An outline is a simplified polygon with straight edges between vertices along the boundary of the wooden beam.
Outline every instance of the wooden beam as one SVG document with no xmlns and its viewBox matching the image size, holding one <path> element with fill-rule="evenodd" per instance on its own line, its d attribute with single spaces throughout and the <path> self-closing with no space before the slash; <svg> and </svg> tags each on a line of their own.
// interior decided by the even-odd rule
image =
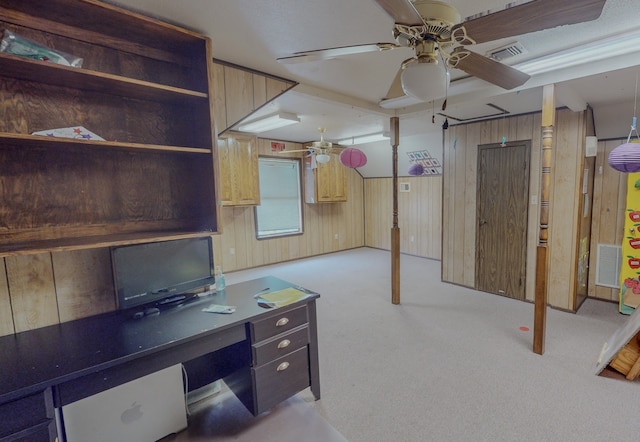
<svg viewBox="0 0 640 442">
<path fill-rule="evenodd" d="M 555 88 L 553 84 L 543 87 L 542 120 L 542 148 L 540 214 L 539 237 L 536 255 L 534 318 L 533 352 L 542 355 L 544 351 L 544 345 L 546 330 L 546 316 L 548 293 L 547 281 L 548 271 L 548 233 L 552 163 L 552 149 L 554 141 L 555 110 Z"/>
<path fill-rule="evenodd" d="M 398 156 L 399 134 L 399 117 L 390 117 L 390 140 L 392 148 L 393 176 L 393 222 L 391 232 L 391 274 L 392 304 L 400 304 L 400 230 L 398 226 Z"/>
</svg>

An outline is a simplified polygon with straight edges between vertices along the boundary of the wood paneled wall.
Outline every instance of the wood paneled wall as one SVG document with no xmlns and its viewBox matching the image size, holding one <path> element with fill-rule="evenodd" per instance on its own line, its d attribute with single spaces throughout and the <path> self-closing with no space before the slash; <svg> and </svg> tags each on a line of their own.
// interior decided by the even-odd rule
<svg viewBox="0 0 640 442">
<path fill-rule="evenodd" d="M 541 114 L 529 114 L 520 116 L 457 126 L 450 126 L 447 132 L 444 151 L 443 210 L 443 238 L 442 279 L 446 281 L 475 288 L 476 203 L 477 165 L 477 145 L 500 142 L 503 136 L 507 136 L 507 141 L 524 140 L 532 140 L 532 148 L 530 168 L 530 194 L 534 195 L 539 186 L 540 152 L 540 134 Z M 535 269 L 535 248 L 537 241 L 537 223 L 539 218 L 538 205 L 529 205 L 527 247 L 527 283 L 526 293 L 533 297 L 533 276 Z"/>
<path fill-rule="evenodd" d="M 402 177 L 398 178 L 399 183 L 409 183 L 410 192 L 398 192 L 398 225 L 400 229 L 400 252 L 409 254 L 439 260 L 441 256 L 442 176 L 426 177 Z M 391 178 L 369 178 L 364 180 L 365 208 L 364 226 L 365 232 L 365 246 L 390 250 L 391 242 L 393 183 Z"/>
<path fill-rule="evenodd" d="M 214 115 L 218 134 L 223 132 L 261 107 L 293 87 L 298 83 L 263 73 L 249 70 L 245 68 L 214 59 L 213 67 L 215 96 L 214 100 Z"/>
<path fill-rule="evenodd" d="M 222 265 L 225 272 L 269 264 L 364 246 L 363 218 L 364 214 L 362 177 L 355 171 L 349 168 L 347 176 L 348 197 L 346 203 L 303 204 L 303 234 L 287 237 L 257 240 L 255 234 L 254 211 L 253 207 L 221 207 L 222 234 L 214 236 L 214 253 L 218 265 Z M 271 151 L 271 140 L 258 139 L 259 156 L 276 156 Z M 285 142 L 286 150 L 302 149 L 302 144 Z"/>
<path fill-rule="evenodd" d="M 589 258 L 589 269 L 588 297 L 618 302 L 619 290 L 595 285 L 597 264 L 597 244 L 621 245 L 624 237 L 624 222 L 626 206 L 627 175 L 608 166 L 608 157 L 610 152 L 619 145 L 626 142 L 626 139 L 602 141 L 598 142 L 595 168 L 593 210 L 593 219 L 591 233 L 591 252 Z"/>
<path fill-rule="evenodd" d="M 532 140 L 527 245 L 526 300 L 533 300 L 535 276 L 535 250 L 538 238 L 541 137 L 541 114 L 531 114 L 450 127 L 447 133 L 444 154 L 443 213 L 443 246 L 442 269 L 443 280 L 470 287 L 475 287 L 476 230 L 476 197 L 477 145 L 500 142 L 503 135 L 509 140 Z M 585 113 L 576 113 L 561 108 L 557 113 L 555 135 L 550 218 L 550 246 L 549 304 L 562 309 L 571 309 L 571 297 L 575 282 L 575 261 L 577 234 L 576 230 L 582 174 L 582 161 L 585 131 Z"/>
<path fill-rule="evenodd" d="M 28 330 L 114 310 L 116 303 L 112 280 L 109 248 L 99 248 L 73 251 L 12 256 L 0 260 L 0 335 L 4 335 Z"/>
</svg>

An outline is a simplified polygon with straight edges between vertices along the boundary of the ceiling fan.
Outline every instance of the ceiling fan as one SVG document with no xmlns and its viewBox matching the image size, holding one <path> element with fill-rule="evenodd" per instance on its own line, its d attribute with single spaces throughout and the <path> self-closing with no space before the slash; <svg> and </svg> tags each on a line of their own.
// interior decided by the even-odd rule
<svg viewBox="0 0 640 442">
<path fill-rule="evenodd" d="M 506 89 L 512 89 L 522 85 L 531 77 L 527 74 L 509 66 L 466 49 L 465 45 L 472 45 L 556 27 L 595 20 L 600 16 L 606 0 L 534 0 L 512 6 L 506 9 L 461 22 L 459 13 L 454 7 L 442 1 L 432 0 L 375 0 L 394 21 L 393 35 L 396 43 L 379 43 L 340 47 L 299 52 L 277 59 L 280 64 L 329 59 L 350 54 L 377 51 L 384 51 L 405 47 L 413 49 L 415 55 L 403 61 L 386 98 L 398 95 L 400 88 L 404 94 L 425 101 L 445 97 L 449 79 L 449 68 L 460 69 L 468 74 Z"/>
<path fill-rule="evenodd" d="M 338 152 L 343 149 L 339 146 L 334 147 L 333 143 L 328 141 L 324 140 L 324 134 L 327 128 L 321 127 L 317 128 L 320 133 L 320 140 L 310 143 L 305 149 L 293 150 L 283 150 L 278 153 L 284 154 L 298 152 L 309 152 L 315 157 L 315 161 L 319 163 L 327 163 L 331 160 L 330 154 Z"/>
</svg>

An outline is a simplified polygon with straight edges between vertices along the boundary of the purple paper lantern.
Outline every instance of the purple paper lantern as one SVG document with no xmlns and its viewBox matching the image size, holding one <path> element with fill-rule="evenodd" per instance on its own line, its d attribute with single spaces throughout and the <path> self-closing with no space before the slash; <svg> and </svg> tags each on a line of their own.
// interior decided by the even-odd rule
<svg viewBox="0 0 640 442">
<path fill-rule="evenodd" d="M 408 170 L 408 174 L 414 176 L 419 176 L 423 174 L 424 172 L 424 168 L 421 164 L 415 163 L 414 163 L 409 166 Z"/>
<path fill-rule="evenodd" d="M 628 142 L 618 146 L 611 151 L 608 158 L 608 164 L 616 170 L 626 173 L 632 173 L 640 171 L 640 144 L 636 142 Z"/>
<path fill-rule="evenodd" d="M 359 149 L 349 147 L 351 148 L 346 148 L 340 153 L 339 158 L 340 162 L 346 167 L 352 168 L 363 167 L 367 162 L 367 158 L 365 154 Z"/>
</svg>

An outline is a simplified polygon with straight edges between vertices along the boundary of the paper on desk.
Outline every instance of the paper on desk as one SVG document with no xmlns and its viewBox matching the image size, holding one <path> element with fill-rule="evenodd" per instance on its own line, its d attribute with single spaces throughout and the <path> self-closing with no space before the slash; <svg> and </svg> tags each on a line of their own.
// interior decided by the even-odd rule
<svg viewBox="0 0 640 442">
<path fill-rule="evenodd" d="M 230 314 L 236 311 L 236 307 L 235 306 L 231 306 L 215 304 L 210 304 L 209 306 L 202 309 L 202 311 L 206 312 L 215 313 Z"/>
<path fill-rule="evenodd" d="M 272 304 L 276 307 L 280 307 L 285 306 L 309 297 L 309 294 L 295 288 L 288 288 L 280 290 L 271 292 L 260 295 L 259 298 L 267 301 Z"/>
</svg>

